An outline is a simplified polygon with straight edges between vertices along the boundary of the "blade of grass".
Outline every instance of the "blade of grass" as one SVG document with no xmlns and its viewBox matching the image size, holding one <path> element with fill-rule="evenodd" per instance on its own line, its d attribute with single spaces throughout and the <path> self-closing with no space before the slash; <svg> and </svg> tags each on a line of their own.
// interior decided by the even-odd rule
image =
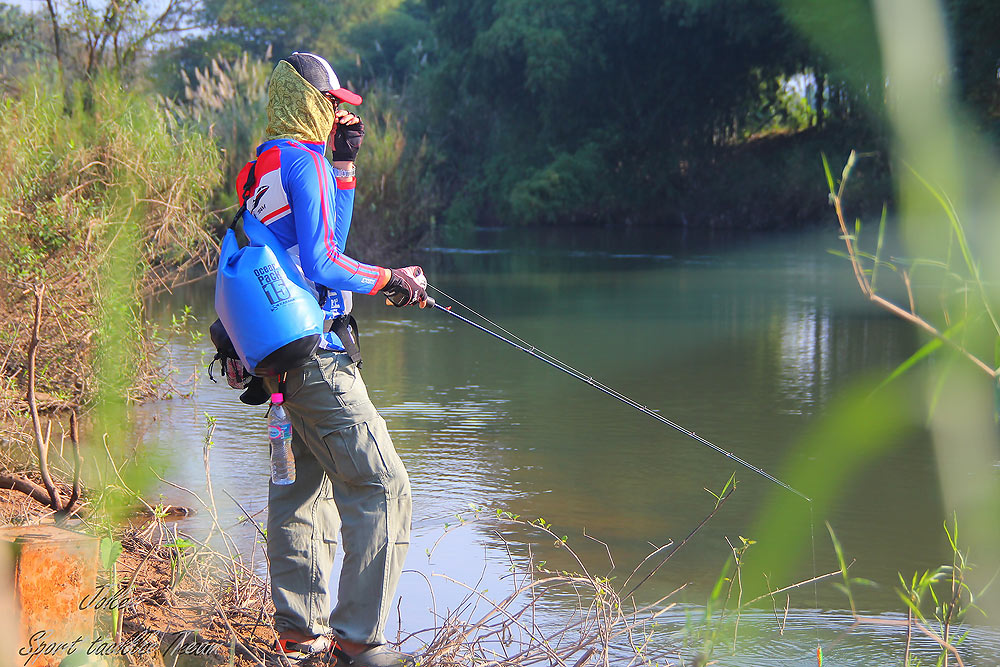
<svg viewBox="0 0 1000 667">
<path fill-rule="evenodd" d="M 835 185 L 834 181 L 827 157 L 826 157 L 825 153 L 821 153 L 821 157 L 827 182 L 828 184 L 830 197 L 835 196 Z"/>
<path fill-rule="evenodd" d="M 990 306 L 985 287 L 981 279 L 979 268 L 972 256 L 965 233 L 964 228 L 951 201 L 947 196 L 936 189 L 911 166 L 907 165 L 910 171 L 941 205 L 951 225 L 967 268 L 978 288 L 983 305 L 990 318 L 995 330 L 1000 334 L 1000 326 Z"/>
<path fill-rule="evenodd" d="M 877 273 L 880 263 L 880 259 L 884 242 L 887 211 L 887 206 L 883 204 L 880 220 L 873 268 L 871 281 L 872 291 L 875 293 L 877 281 Z"/>
</svg>

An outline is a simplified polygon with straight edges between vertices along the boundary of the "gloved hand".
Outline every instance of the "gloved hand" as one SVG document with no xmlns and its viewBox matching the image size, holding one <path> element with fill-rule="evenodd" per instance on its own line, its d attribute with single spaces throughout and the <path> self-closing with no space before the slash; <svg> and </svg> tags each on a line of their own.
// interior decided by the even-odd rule
<svg viewBox="0 0 1000 667">
<path fill-rule="evenodd" d="M 338 123 L 334 134 L 332 162 L 343 161 L 354 162 L 363 140 L 365 131 L 364 124 L 358 117 L 342 111 L 338 112 Z M 356 122 L 346 124 L 339 121 L 342 117 L 350 120 L 356 118 Z"/>
<path fill-rule="evenodd" d="M 405 268 L 391 269 L 391 277 L 381 291 L 387 297 L 387 302 L 397 307 L 408 306 L 420 302 L 422 308 L 427 299 L 426 289 L 427 280 L 420 266 L 410 266 Z"/>
</svg>

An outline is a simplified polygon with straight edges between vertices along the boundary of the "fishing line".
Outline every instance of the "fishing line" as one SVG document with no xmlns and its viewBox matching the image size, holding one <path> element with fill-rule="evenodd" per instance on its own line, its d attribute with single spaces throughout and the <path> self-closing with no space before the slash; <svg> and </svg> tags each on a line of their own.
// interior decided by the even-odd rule
<svg viewBox="0 0 1000 667">
<path fill-rule="evenodd" d="M 819 610 L 816 558 L 813 507 L 812 499 L 788 484 L 780 480 L 762 469 L 663 416 L 623 394 L 540 349 L 439 288 L 429 284 L 428 287 L 463 308 L 471 314 L 485 322 L 504 335 L 483 326 L 453 311 L 450 306 L 442 306 L 429 298 L 427 304 L 521 351 L 526 353 L 622 402 L 693 439 L 767 479 L 777 485 L 807 501 L 809 508 L 809 521 L 812 556 L 814 599 L 815 608 Z M 822 652 L 818 625 L 816 633 L 817 650 L 816 654 L 818 667 L 822 667 Z"/>
<path fill-rule="evenodd" d="M 433 285 L 427 284 L 430 288 L 447 298 L 506 335 L 502 335 L 471 320 L 432 300 L 427 304 L 541 361 L 585 383 L 693 439 L 798 496 L 811 503 L 812 499 L 769 473 L 690 430 L 663 416 L 627 396 L 600 382 L 551 355 L 544 352 Z"/>
</svg>

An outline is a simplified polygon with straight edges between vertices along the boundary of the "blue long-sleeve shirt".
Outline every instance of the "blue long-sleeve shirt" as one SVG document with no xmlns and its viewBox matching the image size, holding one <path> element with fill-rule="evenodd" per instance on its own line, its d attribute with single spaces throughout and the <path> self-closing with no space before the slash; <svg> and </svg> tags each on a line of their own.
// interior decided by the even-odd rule
<svg viewBox="0 0 1000 667">
<path fill-rule="evenodd" d="M 325 144 L 275 138 L 258 146 L 254 177 L 246 202 L 248 211 L 269 228 L 291 255 L 297 256 L 304 275 L 316 285 L 322 299 L 321 305 L 331 319 L 349 310 L 349 301 L 342 292 L 373 294 L 384 286 L 390 275 L 389 269 L 359 262 L 343 254 L 352 219 L 355 190 L 355 179 L 334 179 L 331 164 L 324 157 Z M 238 194 L 242 201 L 251 162 L 241 172 L 237 180 Z M 338 338 L 331 333 L 326 333 L 321 346 L 330 349 L 343 349 Z"/>
</svg>

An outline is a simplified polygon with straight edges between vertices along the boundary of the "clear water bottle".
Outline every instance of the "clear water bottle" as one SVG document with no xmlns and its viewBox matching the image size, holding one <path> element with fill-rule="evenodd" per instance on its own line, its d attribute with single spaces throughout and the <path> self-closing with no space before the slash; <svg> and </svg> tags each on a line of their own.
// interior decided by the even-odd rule
<svg viewBox="0 0 1000 667">
<path fill-rule="evenodd" d="M 271 480 L 273 484 L 280 485 L 292 484 L 295 480 L 295 463 L 292 448 L 292 427 L 289 419 L 283 407 L 283 394 L 274 392 L 271 397 L 271 406 L 268 427 L 271 455 Z"/>
</svg>

